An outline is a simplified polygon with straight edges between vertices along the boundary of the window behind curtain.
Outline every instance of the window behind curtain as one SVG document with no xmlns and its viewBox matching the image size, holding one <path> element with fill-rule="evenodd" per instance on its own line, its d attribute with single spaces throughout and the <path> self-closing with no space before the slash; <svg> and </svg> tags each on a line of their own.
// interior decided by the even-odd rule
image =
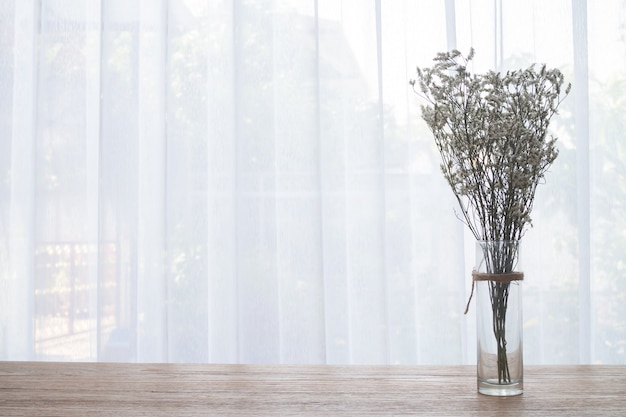
<svg viewBox="0 0 626 417">
<path fill-rule="evenodd" d="M 474 71 L 517 69 L 537 62 L 560 68 L 574 87 L 550 128 L 559 138 L 560 155 L 537 192 L 534 225 L 523 240 L 526 363 L 624 363 L 626 281 L 624 275 L 625 222 L 624 85 L 626 3 L 620 0 L 589 4 L 583 1 L 333 1 L 124 1 L 0 0 L 0 359 L 276 363 L 473 363 L 475 348 L 473 311 L 463 316 L 473 259 L 473 241 L 454 214 L 455 202 L 438 168 L 439 159 L 429 131 L 420 118 L 420 100 L 408 87 L 416 66 L 428 66 L 436 53 L 452 46 L 477 49 Z"/>
</svg>

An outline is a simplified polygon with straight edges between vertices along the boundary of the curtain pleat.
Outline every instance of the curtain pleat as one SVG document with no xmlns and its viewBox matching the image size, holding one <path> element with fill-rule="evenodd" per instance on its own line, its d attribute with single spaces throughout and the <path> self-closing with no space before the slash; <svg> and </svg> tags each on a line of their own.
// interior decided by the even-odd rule
<svg viewBox="0 0 626 417">
<path fill-rule="evenodd" d="M 8 173 L 4 173 L 5 201 L 11 202 L 4 212 L 2 226 L 6 244 L 3 259 L 5 265 L 3 269 L 6 307 L 4 318 L 5 340 L 14 340 L 5 347 L 6 354 L 21 360 L 32 359 L 33 336 L 35 331 L 34 308 L 33 298 L 35 265 L 32 261 L 35 255 L 35 209 L 38 198 L 36 191 L 36 137 L 41 128 L 38 119 L 38 110 L 32 103 L 38 95 L 38 86 L 40 82 L 40 72 L 37 63 L 39 19 L 40 11 L 34 1 L 25 1 L 11 5 L 14 16 L 6 16 L 15 20 L 13 33 L 6 34 L 14 44 L 19 44 L 21 48 L 12 48 L 10 43 L 3 48 L 15 65 L 5 68 L 5 78 L 12 89 L 6 98 L 5 107 L 12 117 L 4 122 L 8 129 L 2 135 L 6 138 L 3 143 L 4 165 L 11 168 L 10 183 Z"/>
<path fill-rule="evenodd" d="M 590 167 L 589 96 L 588 85 L 589 81 L 587 11 L 587 0 L 572 0 L 572 33 L 574 57 L 574 75 L 573 82 L 576 87 L 574 107 L 574 129 L 576 141 L 576 166 L 577 192 L 576 205 L 579 249 L 578 268 L 578 285 L 580 328 L 579 332 L 580 348 L 580 361 L 584 363 L 591 362 L 591 347 L 588 342 L 591 338 L 591 322 L 590 318 L 593 311 L 591 307 L 591 290 L 590 205 Z"/>
</svg>

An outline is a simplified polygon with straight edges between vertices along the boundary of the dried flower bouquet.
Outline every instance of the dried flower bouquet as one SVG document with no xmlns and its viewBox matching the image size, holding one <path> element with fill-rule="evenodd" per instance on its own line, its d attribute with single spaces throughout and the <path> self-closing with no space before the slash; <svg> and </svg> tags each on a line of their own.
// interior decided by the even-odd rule
<svg viewBox="0 0 626 417">
<path fill-rule="evenodd" d="M 558 69 L 549 69 L 544 65 L 538 68 L 534 65 L 525 69 L 501 73 L 490 71 L 483 74 L 472 74 L 468 67 L 475 54 L 472 48 L 466 58 L 457 50 L 437 54 L 431 68 L 417 68 L 417 79 L 410 82 L 415 92 L 428 102 L 421 107 L 423 118 L 432 132 L 442 160 L 441 169 L 459 204 L 462 219 L 478 241 L 495 242 L 519 242 L 530 221 L 536 188 L 557 156 L 556 138 L 548 134 L 548 125 L 560 104 L 570 91 L 570 84 L 563 90 L 564 77 Z M 506 311 L 510 282 L 488 281 L 493 315 L 493 330 L 498 346 L 498 380 L 502 385 L 510 381 L 506 350 Z M 506 274 L 513 271 L 518 254 L 510 250 L 502 251 L 498 245 L 484 245 L 491 253 L 484 253 L 484 259 L 488 260 L 487 269 L 490 274 Z"/>
</svg>

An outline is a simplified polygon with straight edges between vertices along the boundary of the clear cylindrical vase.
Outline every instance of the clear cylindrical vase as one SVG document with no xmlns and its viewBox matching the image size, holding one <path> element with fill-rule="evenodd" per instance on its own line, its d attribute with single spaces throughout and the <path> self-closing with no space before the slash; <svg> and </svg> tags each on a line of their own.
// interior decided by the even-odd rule
<svg viewBox="0 0 626 417">
<path fill-rule="evenodd" d="M 520 262 L 519 241 L 478 241 L 476 245 L 476 264 L 473 274 L 475 293 L 477 328 L 477 383 L 479 392 L 486 395 L 503 396 L 519 395 L 523 393 L 523 345 L 522 290 L 523 274 Z"/>
</svg>

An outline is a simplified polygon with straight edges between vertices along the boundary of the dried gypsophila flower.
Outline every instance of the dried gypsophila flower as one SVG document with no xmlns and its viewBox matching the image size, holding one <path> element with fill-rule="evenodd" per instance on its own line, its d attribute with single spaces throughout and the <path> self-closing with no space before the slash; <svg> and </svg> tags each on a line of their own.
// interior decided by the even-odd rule
<svg viewBox="0 0 626 417">
<path fill-rule="evenodd" d="M 422 106 L 422 116 L 432 132 L 442 159 L 441 169 L 459 203 L 463 219 L 478 240 L 519 240 L 531 221 L 530 213 L 533 206 L 535 190 L 547 170 L 557 157 L 556 138 L 546 133 L 550 120 L 571 88 L 569 83 L 563 92 L 564 77 L 558 69 L 549 69 L 544 65 L 538 68 L 534 65 L 522 70 L 510 71 L 503 74 L 492 71 L 482 74 L 473 74 L 468 71 L 468 64 L 475 55 L 472 48 L 466 58 L 458 50 L 436 54 L 434 67 L 417 69 L 417 79 L 411 81 L 414 91 L 428 101 L 429 105 Z"/>
</svg>

